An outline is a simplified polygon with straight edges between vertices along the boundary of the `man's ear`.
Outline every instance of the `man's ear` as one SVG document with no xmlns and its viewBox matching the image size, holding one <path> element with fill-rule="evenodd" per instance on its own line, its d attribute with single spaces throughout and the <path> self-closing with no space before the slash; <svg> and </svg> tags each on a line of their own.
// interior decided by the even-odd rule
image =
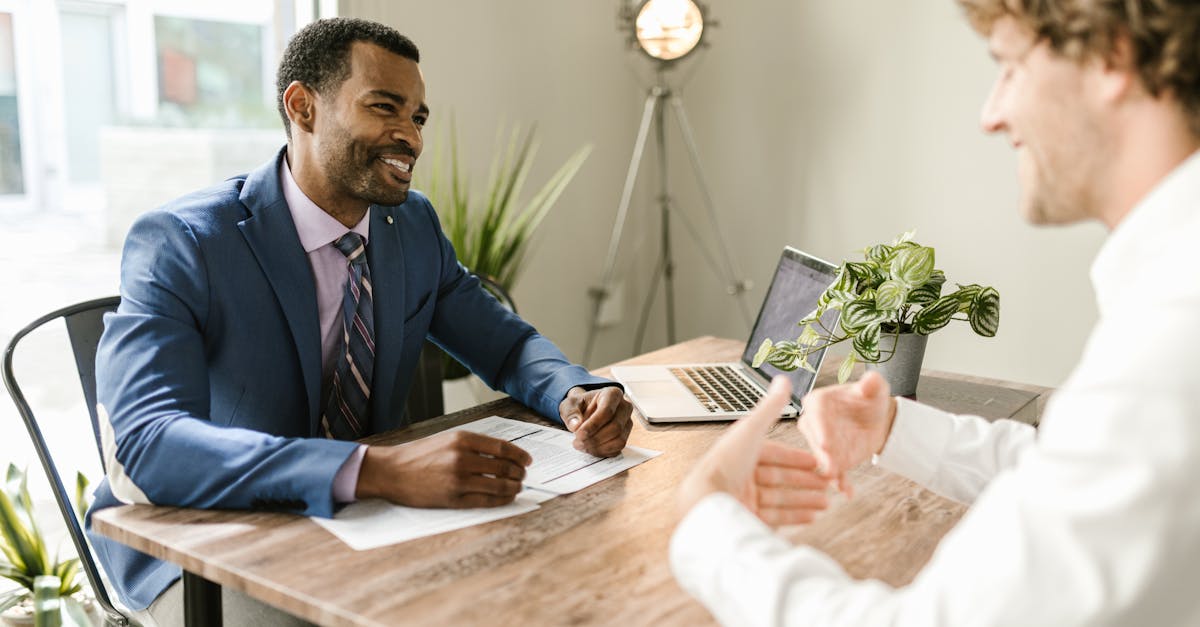
<svg viewBox="0 0 1200 627">
<path fill-rule="evenodd" d="M 293 81 L 286 88 L 283 95 L 284 108 L 293 128 L 298 128 L 310 134 L 314 129 L 317 100 L 315 92 L 306 85 L 298 81 Z"/>
<path fill-rule="evenodd" d="M 1142 87 L 1136 64 L 1136 55 L 1131 37 L 1126 32 L 1119 32 L 1114 35 L 1111 49 L 1105 57 L 1096 61 L 1101 67 L 1101 78 L 1102 94 L 1106 100 L 1115 102 L 1130 96 L 1133 91 L 1138 90 Z"/>
</svg>

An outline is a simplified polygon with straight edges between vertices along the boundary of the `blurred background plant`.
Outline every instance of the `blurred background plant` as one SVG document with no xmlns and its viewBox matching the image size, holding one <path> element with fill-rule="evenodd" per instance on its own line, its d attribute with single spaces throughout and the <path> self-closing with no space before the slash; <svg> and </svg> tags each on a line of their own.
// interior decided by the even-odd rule
<svg viewBox="0 0 1200 627">
<path fill-rule="evenodd" d="M 20 587 L 0 595 L 0 611 L 9 624 L 21 624 L 20 618 L 33 616 L 36 625 L 92 625 L 83 595 L 83 582 L 77 579 L 80 565 L 78 557 L 62 558 L 58 549 L 52 555 L 37 521 L 27 483 L 26 472 L 9 463 L 4 489 L 0 493 L 0 569 L 0 576 L 18 583 Z M 81 473 L 77 473 L 75 494 L 76 514 L 82 522 L 88 505 L 87 496 L 88 481 Z"/>
<path fill-rule="evenodd" d="M 441 219 L 443 229 L 454 247 L 459 260 L 466 268 L 484 280 L 485 287 L 495 293 L 502 303 L 513 303 L 510 294 L 521 271 L 534 234 L 589 155 L 592 145 L 585 145 L 570 156 L 531 197 L 523 199 L 522 192 L 538 149 L 535 126 L 524 132 L 518 125 L 501 124 L 497 129 L 492 160 L 485 187 L 476 194 L 460 164 L 455 122 L 449 123 L 449 142 L 443 142 L 440 132 L 436 139 L 428 178 L 417 182 L 415 186 L 425 192 Z M 446 379 L 466 376 L 467 370 L 447 355 L 444 362 Z"/>
</svg>

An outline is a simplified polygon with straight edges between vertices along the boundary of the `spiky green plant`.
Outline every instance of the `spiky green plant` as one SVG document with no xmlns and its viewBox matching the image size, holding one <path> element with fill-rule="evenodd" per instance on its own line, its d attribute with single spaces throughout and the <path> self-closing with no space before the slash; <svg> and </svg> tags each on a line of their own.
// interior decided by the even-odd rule
<svg viewBox="0 0 1200 627">
<path fill-rule="evenodd" d="M 967 321 L 976 333 L 985 337 L 994 337 L 999 325 L 999 293 L 993 288 L 975 284 L 958 286 L 956 291 L 943 295 L 942 290 L 946 280 L 944 272 L 934 267 L 935 253 L 933 248 L 920 245 L 912 240 L 916 231 L 908 231 L 888 244 L 879 244 L 863 249 L 864 262 L 843 261 L 833 283 L 820 295 L 817 308 L 798 323 L 803 329 L 797 339 L 780 341 L 764 340 L 753 361 L 755 368 L 765 362 L 783 370 L 801 368 L 816 372 L 807 359 L 811 354 L 849 339 L 854 347 L 838 369 L 838 382 L 846 382 L 856 362 L 882 363 L 890 359 L 895 351 L 880 349 L 881 335 L 893 335 L 893 341 L 884 345 L 896 346 L 895 337 L 902 333 L 929 334 L 945 326 L 952 320 Z M 840 315 L 834 323 L 826 313 L 840 310 Z"/>
<path fill-rule="evenodd" d="M 508 130 L 502 125 L 497 131 L 495 145 L 501 148 L 494 153 L 485 190 L 479 196 L 472 193 L 466 176 L 460 169 L 456 127 L 451 121 L 449 142 L 444 147 L 440 141 L 436 142 L 429 179 L 422 182 L 424 189 L 442 221 L 444 229 L 463 265 L 476 274 L 489 277 L 510 292 L 521 270 L 532 236 L 588 156 L 592 146 L 585 145 L 568 158 L 557 170 L 530 198 L 523 200 L 521 194 L 538 148 L 535 128 L 523 134 L 517 125 Z"/>
<path fill-rule="evenodd" d="M 21 587 L 0 597 L 0 612 L 28 598 L 40 597 L 43 608 L 52 605 L 47 599 L 55 592 L 67 602 L 60 605 L 62 611 L 75 615 L 82 610 L 70 596 L 82 590 L 82 582 L 77 580 L 80 562 L 77 557 L 61 559 L 56 550 L 53 558 L 35 518 L 32 501 L 28 489 L 26 472 L 9 463 L 4 489 L 0 492 L 0 576 L 18 583 Z M 86 490 L 89 483 L 82 474 L 77 474 L 75 501 L 80 520 L 86 510 Z"/>
<path fill-rule="evenodd" d="M 568 158 L 530 198 L 523 200 L 521 194 L 538 148 L 535 129 L 531 129 L 522 136 L 520 126 L 499 126 L 494 143 L 499 148 L 493 156 L 486 185 L 481 195 L 472 194 L 466 175 L 460 169 L 456 125 L 451 120 L 449 142 L 435 141 L 429 178 L 418 185 L 425 191 L 438 214 L 460 261 L 471 272 L 494 281 L 510 294 L 520 272 L 533 235 L 590 153 L 591 145 L 585 145 Z M 443 359 L 444 378 L 455 378 L 468 375 L 467 369 L 446 354 Z"/>
</svg>

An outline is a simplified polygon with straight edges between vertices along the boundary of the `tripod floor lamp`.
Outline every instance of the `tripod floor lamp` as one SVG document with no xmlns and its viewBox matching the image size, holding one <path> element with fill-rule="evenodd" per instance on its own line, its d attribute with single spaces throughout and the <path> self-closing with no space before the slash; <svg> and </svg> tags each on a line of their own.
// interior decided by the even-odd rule
<svg viewBox="0 0 1200 627">
<path fill-rule="evenodd" d="M 737 298 L 748 328 L 752 321 L 743 295 L 753 286 L 743 278 L 717 223 L 717 218 L 707 180 L 703 172 L 694 136 L 681 100 L 666 81 L 666 73 L 674 63 L 692 53 L 700 46 L 706 26 L 715 25 L 706 19 L 703 6 L 694 0 L 646 0 L 633 4 L 623 0 L 619 17 L 632 42 L 656 64 L 656 81 L 647 95 L 605 260 L 600 285 L 589 289 L 592 305 L 591 317 L 582 363 L 589 363 L 598 330 L 603 304 L 611 295 L 614 270 L 633 192 L 651 128 L 654 132 L 659 175 L 657 201 L 661 223 L 659 255 L 639 320 L 633 352 L 640 354 L 650 311 L 661 280 L 664 290 L 667 338 L 669 343 L 676 342 L 676 325 L 674 279 L 674 261 L 670 228 L 673 213 L 684 225 L 694 241 L 704 249 L 697 227 L 676 205 L 669 190 L 666 133 L 668 111 L 673 114 L 689 158 L 719 252 L 720 260 L 705 250 L 704 259 L 712 273 L 725 283 L 727 293 Z"/>
</svg>

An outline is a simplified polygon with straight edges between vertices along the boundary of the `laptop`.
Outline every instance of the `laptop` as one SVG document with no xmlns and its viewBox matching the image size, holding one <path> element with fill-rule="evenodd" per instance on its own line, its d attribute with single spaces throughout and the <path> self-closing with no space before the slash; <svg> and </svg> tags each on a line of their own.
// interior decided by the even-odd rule
<svg viewBox="0 0 1200 627">
<path fill-rule="evenodd" d="M 783 417 L 797 417 L 802 410 L 801 398 L 811 390 L 816 376 L 802 368 L 788 373 L 764 362 L 759 368 L 752 368 L 753 357 L 764 339 L 781 340 L 797 338 L 801 330 L 795 323 L 816 309 L 819 297 L 836 278 L 837 266 L 788 246 L 783 252 L 742 355 L 741 362 L 636 366 L 616 366 L 612 368 L 613 377 L 624 385 L 627 394 L 649 423 L 734 420 L 747 414 L 763 394 L 772 377 L 780 373 L 792 381 L 792 401 L 782 412 Z M 810 355 L 809 363 L 819 371 L 825 350 Z M 838 312 L 830 311 L 824 321 L 826 325 L 836 324 Z"/>
</svg>

